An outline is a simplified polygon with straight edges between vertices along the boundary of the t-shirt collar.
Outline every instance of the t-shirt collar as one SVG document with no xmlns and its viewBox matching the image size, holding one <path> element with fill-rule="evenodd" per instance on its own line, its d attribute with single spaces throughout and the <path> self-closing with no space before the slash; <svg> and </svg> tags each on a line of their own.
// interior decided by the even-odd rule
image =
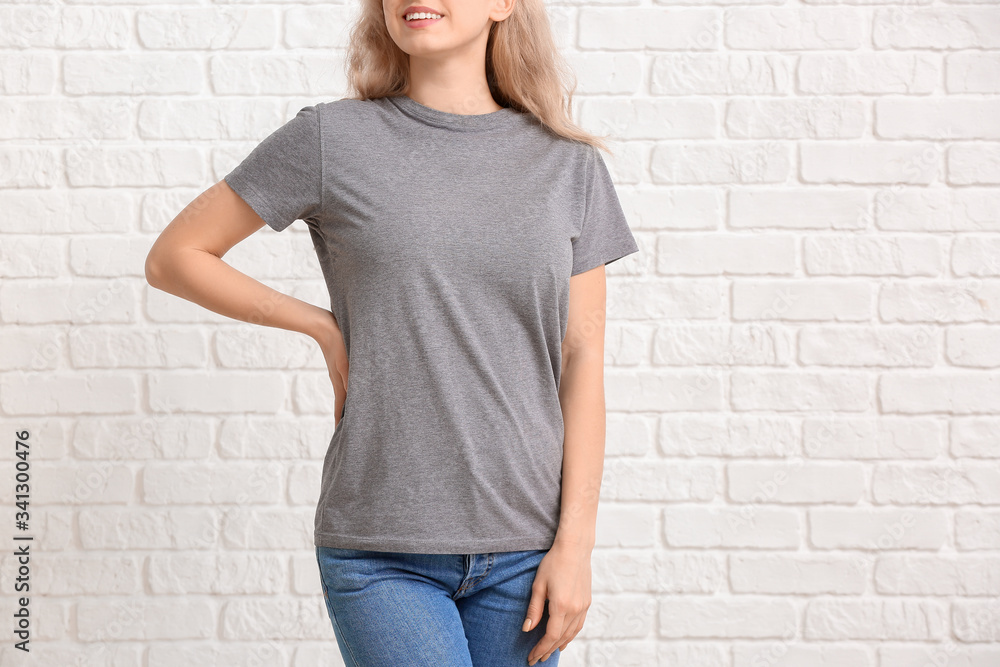
<svg viewBox="0 0 1000 667">
<path fill-rule="evenodd" d="M 520 114 L 512 108 L 506 107 L 496 111 L 483 114 L 458 114 L 442 111 L 422 104 L 405 95 L 395 95 L 387 98 L 404 113 L 420 121 L 433 126 L 462 131 L 488 131 L 511 126 Z"/>
</svg>

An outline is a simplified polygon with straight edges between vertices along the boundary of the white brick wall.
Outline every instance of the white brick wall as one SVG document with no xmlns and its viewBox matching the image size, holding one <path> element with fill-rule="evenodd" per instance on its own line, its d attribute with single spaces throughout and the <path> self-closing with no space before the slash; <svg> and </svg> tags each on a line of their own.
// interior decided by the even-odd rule
<svg viewBox="0 0 1000 667">
<path fill-rule="evenodd" d="M 764 2 L 550 1 L 553 26 L 580 79 L 575 111 L 586 128 L 613 136 L 610 166 L 642 252 L 610 266 L 607 351 L 608 456 L 594 567 L 594 602 L 585 628 L 561 664 L 708 667 L 995 667 L 1000 661 L 1000 9 L 995 1 Z M 223 177 L 258 141 L 308 103 L 345 95 L 342 60 L 353 4 L 62 4 L 0 0 L 0 402 L 4 555 L 0 560 L 6 629 L 14 607 L 13 508 L 14 432 L 32 431 L 32 655 L 16 652 L 5 629 L 0 666 L 342 665 L 322 599 L 311 539 L 321 464 L 332 430 L 332 392 L 320 352 L 302 335 L 235 322 L 145 285 L 142 262 L 156 234 L 199 192 Z M 294 296 L 324 305 L 326 293 L 305 227 L 296 223 L 288 237 L 264 230 L 226 255 L 234 266 Z"/>
</svg>

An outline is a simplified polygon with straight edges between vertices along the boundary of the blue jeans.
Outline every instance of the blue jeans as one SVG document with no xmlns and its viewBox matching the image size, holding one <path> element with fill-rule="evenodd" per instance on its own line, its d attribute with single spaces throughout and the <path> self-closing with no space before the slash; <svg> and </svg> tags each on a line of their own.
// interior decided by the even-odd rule
<svg viewBox="0 0 1000 667">
<path fill-rule="evenodd" d="M 477 554 L 418 554 L 335 548 L 316 546 L 316 550 L 325 602 L 346 667 L 524 667 L 530 651 L 544 635 L 549 612 L 546 604 L 539 624 L 527 632 L 522 632 L 536 570 L 547 550 L 536 550 Z M 558 647 L 546 661 L 535 666 L 556 667 L 560 653 Z"/>
</svg>

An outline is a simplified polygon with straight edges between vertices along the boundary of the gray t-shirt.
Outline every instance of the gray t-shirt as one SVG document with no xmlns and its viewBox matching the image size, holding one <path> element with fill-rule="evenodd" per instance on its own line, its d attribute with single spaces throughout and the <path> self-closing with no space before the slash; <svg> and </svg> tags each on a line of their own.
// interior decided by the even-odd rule
<svg viewBox="0 0 1000 667">
<path fill-rule="evenodd" d="M 314 537 L 317 546 L 417 553 L 482 553 L 551 548 L 559 521 L 564 427 L 558 394 L 562 342 L 567 326 L 570 276 L 639 251 L 599 150 L 552 133 L 531 115 L 510 109 L 470 116 L 435 110 L 404 95 L 370 100 L 342 99 L 308 106 L 262 141 L 224 180 L 277 232 L 301 218 L 308 226 L 349 356 L 348 391 L 342 419 L 333 435 L 324 461 Z"/>
</svg>

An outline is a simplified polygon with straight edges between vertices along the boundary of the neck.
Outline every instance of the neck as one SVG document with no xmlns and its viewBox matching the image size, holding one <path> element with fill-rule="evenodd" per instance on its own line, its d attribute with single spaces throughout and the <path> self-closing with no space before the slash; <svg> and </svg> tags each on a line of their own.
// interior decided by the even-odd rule
<svg viewBox="0 0 1000 667">
<path fill-rule="evenodd" d="M 483 114 L 494 112 L 503 108 L 493 98 L 486 80 L 484 57 L 479 62 L 469 59 L 452 58 L 447 60 L 433 60 L 411 56 L 409 72 L 410 78 L 405 94 L 412 99 L 426 106 L 445 112 L 464 115 Z"/>
</svg>

